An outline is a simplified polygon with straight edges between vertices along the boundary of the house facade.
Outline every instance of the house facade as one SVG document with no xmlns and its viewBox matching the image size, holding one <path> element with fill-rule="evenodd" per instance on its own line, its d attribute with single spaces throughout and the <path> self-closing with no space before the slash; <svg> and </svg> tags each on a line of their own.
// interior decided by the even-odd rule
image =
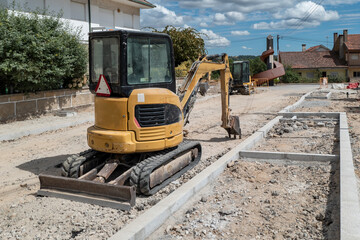
<svg viewBox="0 0 360 240">
<path fill-rule="evenodd" d="M 360 82 L 360 34 L 348 34 L 348 30 L 344 30 L 342 35 L 338 35 L 338 33 L 334 33 L 334 45 L 332 50 L 329 49 L 322 45 L 315 46 L 307 49 L 303 43 L 301 52 L 280 52 L 279 57 L 281 63 L 289 66 L 302 77 L 305 78 L 313 79 L 321 77 L 336 78 L 345 81 Z"/>
<path fill-rule="evenodd" d="M 348 30 L 343 30 L 343 34 L 341 36 L 334 32 L 334 46 L 333 51 L 338 54 L 340 59 L 346 61 L 348 68 L 348 76 L 350 81 L 356 81 L 356 82 L 360 81 L 360 34 L 348 34 Z"/>
<path fill-rule="evenodd" d="M 340 60 L 337 55 L 333 52 L 328 50 L 323 50 L 319 51 L 314 51 L 292 52 L 280 52 L 279 57 L 281 63 L 285 66 L 289 66 L 303 78 L 312 79 L 319 79 L 320 77 L 324 77 L 340 79 L 344 82 L 347 78 L 347 67 L 345 61 Z"/>
<path fill-rule="evenodd" d="M 87 41 L 89 29 L 89 19 L 88 4 L 90 1 L 91 17 L 91 26 L 92 30 L 107 28 L 116 29 L 124 28 L 129 29 L 140 29 L 140 9 L 148 9 L 156 7 L 146 0 L 69 0 L 15 0 L 16 7 L 20 6 L 22 12 L 25 9 L 32 10 L 41 9 L 46 9 L 50 12 L 58 13 L 62 12 L 64 21 L 68 21 L 73 28 L 81 28 L 81 38 L 83 41 Z M 8 8 L 12 7 L 13 0 L 0 0 L 0 6 Z"/>
</svg>

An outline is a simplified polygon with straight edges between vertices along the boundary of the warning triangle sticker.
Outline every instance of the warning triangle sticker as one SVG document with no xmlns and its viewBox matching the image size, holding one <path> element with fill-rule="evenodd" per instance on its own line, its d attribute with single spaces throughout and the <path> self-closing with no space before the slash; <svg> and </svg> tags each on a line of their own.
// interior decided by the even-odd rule
<svg viewBox="0 0 360 240">
<path fill-rule="evenodd" d="M 101 96 L 109 97 L 111 94 L 111 89 L 104 75 L 102 73 L 99 78 L 98 83 L 95 90 L 96 94 L 96 95 Z"/>
</svg>

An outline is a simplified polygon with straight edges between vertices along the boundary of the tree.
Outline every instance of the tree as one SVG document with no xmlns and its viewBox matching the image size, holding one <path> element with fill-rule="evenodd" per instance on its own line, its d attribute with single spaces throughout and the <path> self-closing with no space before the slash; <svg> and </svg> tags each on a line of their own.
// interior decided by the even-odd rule
<svg viewBox="0 0 360 240">
<path fill-rule="evenodd" d="M 255 75 L 256 74 L 267 70 L 267 68 L 266 64 L 262 61 L 261 61 L 260 57 L 257 57 L 249 60 L 250 62 L 250 73 L 251 75 Z"/>
<path fill-rule="evenodd" d="M 167 25 L 163 30 L 159 30 L 153 29 L 153 32 L 164 33 L 168 34 L 171 38 L 173 43 L 175 62 L 175 66 L 179 65 L 183 62 L 190 60 L 191 61 L 195 61 L 200 55 L 204 55 L 206 52 L 205 45 L 204 41 L 201 36 L 202 34 L 195 29 L 190 27 L 184 28 L 177 28 L 173 26 Z"/>
<path fill-rule="evenodd" d="M 58 89 L 68 85 L 74 78 L 81 78 L 86 71 L 87 61 L 87 52 L 85 46 L 79 42 L 79 31 L 75 31 L 59 19 L 59 17 L 51 16 L 47 16 L 42 12 L 22 13 L 2 8 L 0 11 L 0 92 L 5 93 L 5 89 L 14 89 L 15 92 L 33 92 L 43 90 Z"/>
</svg>

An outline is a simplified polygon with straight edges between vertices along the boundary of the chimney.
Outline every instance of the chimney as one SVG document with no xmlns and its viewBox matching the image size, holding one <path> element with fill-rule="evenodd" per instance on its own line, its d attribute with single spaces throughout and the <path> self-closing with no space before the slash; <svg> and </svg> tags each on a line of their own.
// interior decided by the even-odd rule
<svg viewBox="0 0 360 240">
<path fill-rule="evenodd" d="M 305 52 L 306 50 L 306 44 L 302 44 L 302 51 Z"/>
<path fill-rule="evenodd" d="M 333 36 L 334 39 L 333 40 L 334 48 L 335 46 L 335 44 L 338 37 L 338 33 L 334 33 Z"/>
<path fill-rule="evenodd" d="M 340 35 L 339 38 L 339 57 L 340 59 L 344 59 L 345 55 L 344 48 L 344 35 Z"/>
<path fill-rule="evenodd" d="M 344 43 L 346 43 L 348 39 L 348 30 L 346 29 L 343 30 L 344 39 Z"/>
</svg>

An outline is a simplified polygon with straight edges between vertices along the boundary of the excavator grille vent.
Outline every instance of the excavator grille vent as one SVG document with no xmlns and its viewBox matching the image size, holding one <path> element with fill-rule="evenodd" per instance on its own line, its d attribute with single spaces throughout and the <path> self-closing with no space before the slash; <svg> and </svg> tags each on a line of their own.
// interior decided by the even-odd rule
<svg viewBox="0 0 360 240">
<path fill-rule="evenodd" d="M 135 108 L 135 116 L 138 122 L 141 127 L 149 127 L 165 125 L 166 124 L 165 113 L 166 104 L 146 104 L 144 105 L 137 105 Z"/>
</svg>

